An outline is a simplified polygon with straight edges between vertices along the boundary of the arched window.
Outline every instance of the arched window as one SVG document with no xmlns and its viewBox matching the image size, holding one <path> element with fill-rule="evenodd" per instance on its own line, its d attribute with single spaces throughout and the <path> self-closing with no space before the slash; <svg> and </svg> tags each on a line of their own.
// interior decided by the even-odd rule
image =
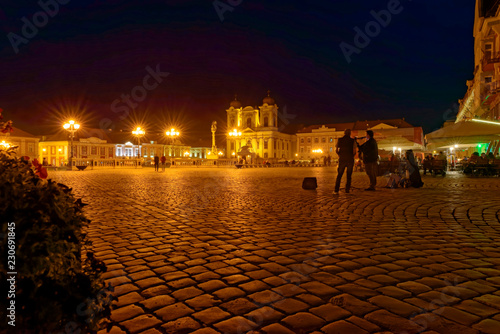
<svg viewBox="0 0 500 334">
<path fill-rule="evenodd" d="M 309 136 L 307 139 L 307 143 L 311 143 L 311 139 Z"/>
<path fill-rule="evenodd" d="M 314 140 L 315 143 L 318 143 L 319 141 L 320 140 L 316 137 Z"/>
<path fill-rule="evenodd" d="M 325 143 L 326 142 L 326 138 L 324 136 L 322 139 L 322 143 Z"/>
<path fill-rule="evenodd" d="M 264 127 L 268 127 L 268 117 L 266 117 L 268 116 L 264 117 Z"/>
<path fill-rule="evenodd" d="M 302 145 L 304 142 L 304 138 L 300 138 L 302 139 L 300 141 Z"/>
<path fill-rule="evenodd" d="M 247 127 L 250 128 L 251 128 L 251 124 L 252 124 L 250 116 L 248 119 L 247 117 Z"/>
</svg>

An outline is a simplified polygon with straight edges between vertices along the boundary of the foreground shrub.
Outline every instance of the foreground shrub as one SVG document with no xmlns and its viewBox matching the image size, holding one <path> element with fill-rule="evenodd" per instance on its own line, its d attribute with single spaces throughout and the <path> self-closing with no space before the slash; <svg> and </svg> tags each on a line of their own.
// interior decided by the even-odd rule
<svg viewBox="0 0 500 334">
<path fill-rule="evenodd" d="M 6 292 L 11 288 L 9 278 L 15 277 L 15 298 L 9 298 L 5 292 L 1 294 L 2 310 L 7 310 L 11 300 L 15 300 L 15 317 L 7 317 L 7 322 L 15 318 L 15 327 L 7 326 L 14 333 L 85 333 L 97 330 L 99 321 L 110 314 L 111 297 L 99 275 L 106 270 L 104 263 L 95 259 L 92 253 L 85 251 L 91 245 L 83 231 L 89 222 L 82 213 L 83 204 L 73 196 L 70 189 L 64 185 L 41 179 L 47 176 L 37 163 L 33 164 L 24 158 L 17 158 L 12 150 L 0 150 L 0 290 Z M 15 243 L 15 264 L 8 261 L 8 250 Z M 16 271 L 16 276 L 6 273 Z M 11 238 L 15 233 L 14 243 Z"/>
</svg>

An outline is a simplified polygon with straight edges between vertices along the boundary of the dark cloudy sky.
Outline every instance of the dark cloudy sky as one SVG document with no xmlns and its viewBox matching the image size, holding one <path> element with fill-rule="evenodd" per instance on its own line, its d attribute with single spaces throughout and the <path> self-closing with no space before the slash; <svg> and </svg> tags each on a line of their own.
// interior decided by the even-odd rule
<svg viewBox="0 0 500 334">
<path fill-rule="evenodd" d="M 74 113 L 89 127 L 107 124 L 116 128 L 125 128 L 142 119 L 150 131 L 158 131 L 173 119 L 191 137 L 210 136 L 210 121 L 217 120 L 224 129 L 226 109 L 236 92 L 243 105 L 259 106 L 268 89 L 280 108 L 295 116 L 293 121 L 307 124 L 404 117 L 408 121 L 429 131 L 438 128 L 466 89 L 465 81 L 473 76 L 473 43 L 472 30 L 475 0 L 401 0 L 398 14 L 391 15 L 391 21 L 347 62 L 339 46 L 343 42 L 354 45 L 355 26 L 364 30 L 367 23 L 374 20 L 370 12 L 385 10 L 393 0 L 337 0 L 297 1 L 221 0 L 220 3 L 237 5 L 224 13 L 222 22 L 212 1 L 168 0 L 59 0 L 64 3 L 45 24 L 41 7 L 34 0 L 1 0 L 0 21 L 3 37 L 0 43 L 0 107 L 4 109 L 4 116 L 14 120 L 16 125 L 38 134 L 60 126 L 60 120 Z M 121 99 L 122 94 L 140 93 L 148 67 L 169 73 L 162 81 L 131 109 Z M 38 31 L 22 41 L 25 22 L 33 22 L 34 17 L 39 21 Z M 8 38 L 16 41 L 17 53 Z"/>
</svg>

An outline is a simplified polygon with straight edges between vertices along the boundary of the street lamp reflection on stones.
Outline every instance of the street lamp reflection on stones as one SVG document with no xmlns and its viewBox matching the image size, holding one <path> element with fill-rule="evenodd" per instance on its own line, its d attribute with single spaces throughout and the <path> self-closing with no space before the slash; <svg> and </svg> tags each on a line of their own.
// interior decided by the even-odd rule
<svg viewBox="0 0 500 334">
<path fill-rule="evenodd" d="M 74 133 L 80 128 L 80 124 L 77 123 L 73 120 L 68 121 L 70 122 L 63 124 L 63 128 L 70 132 L 71 146 L 69 161 L 69 169 L 72 170 L 73 168 L 73 155 L 74 157 L 73 150 Z"/>
<path fill-rule="evenodd" d="M 136 168 L 138 167 L 140 160 L 140 138 L 145 135 L 145 131 L 139 127 L 137 127 L 136 130 L 132 131 L 132 134 L 137 137 L 138 146 L 137 149 L 137 157 Z"/>
</svg>

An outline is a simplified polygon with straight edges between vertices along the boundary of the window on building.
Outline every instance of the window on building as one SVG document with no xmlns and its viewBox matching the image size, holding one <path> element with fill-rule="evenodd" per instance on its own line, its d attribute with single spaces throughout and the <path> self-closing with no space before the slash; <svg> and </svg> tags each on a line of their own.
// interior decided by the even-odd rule
<svg viewBox="0 0 500 334">
<path fill-rule="evenodd" d="M 91 153 L 92 155 L 96 155 L 97 153 L 97 148 L 94 146 L 92 146 L 91 149 Z"/>
<path fill-rule="evenodd" d="M 252 125 L 251 118 L 247 118 L 247 127 L 250 128 L 251 128 L 251 123 Z"/>
<path fill-rule="evenodd" d="M 300 150 L 301 153 L 305 152 L 304 151 L 304 147 L 301 147 Z"/>
<path fill-rule="evenodd" d="M 100 154 L 101 156 L 105 156 L 105 148 L 103 147 L 104 148 L 100 148 Z"/>
<path fill-rule="evenodd" d="M 234 150 L 235 144 L 234 146 L 234 142 L 232 142 L 231 145 L 231 150 Z"/>
<path fill-rule="evenodd" d="M 264 142 L 264 149 L 268 149 L 268 142 L 266 139 Z"/>
<path fill-rule="evenodd" d="M 484 53 L 485 59 L 491 59 L 492 57 L 492 45 L 491 43 L 487 43 L 486 45 L 485 43 L 485 55 Z"/>
<path fill-rule="evenodd" d="M 311 139 L 309 136 L 307 139 L 307 143 L 311 143 Z"/>
<path fill-rule="evenodd" d="M 326 138 L 324 136 L 322 139 L 322 143 L 325 143 L 326 142 Z"/>
<path fill-rule="evenodd" d="M 264 158 L 268 158 L 268 154 L 266 151 L 264 154 Z"/>
<path fill-rule="evenodd" d="M 268 127 L 268 117 L 266 117 L 268 116 L 264 117 L 264 127 Z"/>
<path fill-rule="evenodd" d="M 258 139 L 256 142 L 256 149 L 258 150 L 260 147 L 260 143 Z"/>
<path fill-rule="evenodd" d="M 319 139 L 316 137 L 314 140 L 315 143 L 319 143 Z"/>
<path fill-rule="evenodd" d="M 113 157 L 113 148 L 111 147 L 109 148 L 108 149 L 108 153 L 109 157 Z"/>
<path fill-rule="evenodd" d="M 331 143 L 333 142 L 333 138 L 331 136 L 329 139 L 330 144 Z"/>
<path fill-rule="evenodd" d="M 275 151 L 277 147 L 277 143 L 275 139 L 273 142 L 273 147 Z"/>
<path fill-rule="evenodd" d="M 28 152 L 33 153 L 34 151 L 34 145 L 33 143 L 29 143 L 28 146 Z"/>
<path fill-rule="evenodd" d="M 331 152 L 333 152 L 333 147 L 330 147 L 329 150 Z"/>
<path fill-rule="evenodd" d="M 87 146 L 82 146 L 81 149 L 82 155 L 85 155 L 83 156 L 87 155 Z"/>
<path fill-rule="evenodd" d="M 51 154 L 54 155 L 56 154 L 56 147 L 55 146 L 51 146 Z"/>
<path fill-rule="evenodd" d="M 286 146 L 286 150 L 289 150 L 289 144 L 287 141 Z"/>
<path fill-rule="evenodd" d="M 300 143 L 303 144 L 304 142 L 304 138 L 301 138 Z"/>
<path fill-rule="evenodd" d="M 485 77 L 485 83 L 491 83 L 492 81 L 492 77 Z"/>
</svg>

